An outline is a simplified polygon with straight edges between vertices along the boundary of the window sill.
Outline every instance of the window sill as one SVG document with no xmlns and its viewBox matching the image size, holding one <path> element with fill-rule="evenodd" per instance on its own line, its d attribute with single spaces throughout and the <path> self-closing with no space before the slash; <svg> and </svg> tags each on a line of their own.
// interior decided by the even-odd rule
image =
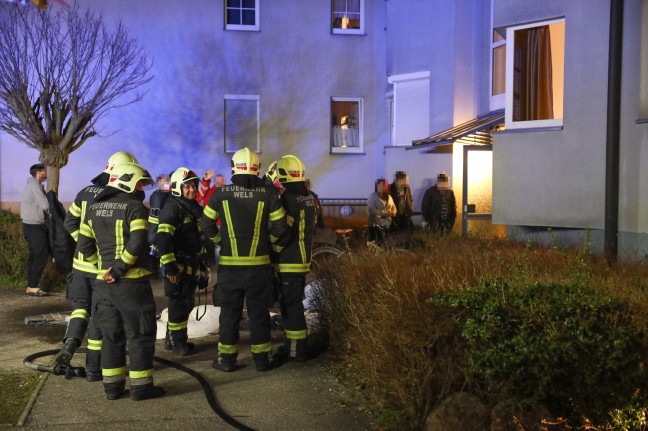
<svg viewBox="0 0 648 431">
<path fill-rule="evenodd" d="M 348 148 L 333 147 L 331 148 L 330 149 L 330 154 L 334 154 L 353 155 L 366 155 L 366 154 L 362 149 Z"/>
<path fill-rule="evenodd" d="M 362 30 L 353 29 L 349 30 L 337 29 L 331 29 L 331 34 L 334 35 L 341 35 L 362 36 L 366 36 L 366 33 Z"/>
<path fill-rule="evenodd" d="M 522 133 L 542 132 L 553 131 L 561 131 L 565 128 L 562 126 L 552 126 L 550 127 L 540 127 L 524 128 L 508 129 L 500 131 L 495 131 L 489 132 L 493 135 L 499 134 Z"/>
<path fill-rule="evenodd" d="M 260 30 L 258 26 L 253 26 L 233 25 L 226 25 L 225 28 L 226 31 L 242 31 L 255 32 L 253 31 L 259 32 Z"/>
<path fill-rule="evenodd" d="M 642 119 L 638 119 L 634 122 L 636 122 L 636 124 L 648 124 L 648 118 L 640 118 Z"/>
</svg>

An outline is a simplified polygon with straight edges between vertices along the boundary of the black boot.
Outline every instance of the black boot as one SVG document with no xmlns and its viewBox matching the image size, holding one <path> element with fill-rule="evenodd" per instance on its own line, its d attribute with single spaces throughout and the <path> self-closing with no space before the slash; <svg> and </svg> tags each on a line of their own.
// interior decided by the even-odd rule
<svg viewBox="0 0 648 431">
<path fill-rule="evenodd" d="M 153 383 L 142 385 L 131 385 L 130 392 L 130 399 L 134 401 L 138 401 L 156 398 L 165 395 L 166 391 L 162 387 L 158 386 L 154 386 Z"/>
<path fill-rule="evenodd" d="M 176 331 L 170 331 L 170 339 L 173 353 L 180 356 L 186 356 L 190 354 L 193 350 L 195 346 L 191 343 L 187 342 L 188 337 L 186 328 Z"/>
<path fill-rule="evenodd" d="M 55 363 L 63 365 L 69 365 L 72 358 L 76 350 L 80 346 L 80 342 L 75 338 L 70 337 L 65 340 L 64 346 L 55 357 Z"/>
<path fill-rule="evenodd" d="M 217 359 L 212 362 L 212 368 L 225 372 L 234 372 L 237 368 L 237 354 L 226 354 L 220 353 Z"/>
<path fill-rule="evenodd" d="M 256 371 L 261 372 L 265 372 L 271 369 L 271 365 L 268 353 L 254 353 L 253 355 Z"/>
<path fill-rule="evenodd" d="M 125 380 L 123 381 L 108 383 L 103 383 L 105 393 L 108 400 L 115 400 L 120 398 L 124 395 L 125 391 Z"/>
<path fill-rule="evenodd" d="M 170 335 L 170 331 L 167 327 L 164 345 L 164 350 L 171 351 L 173 347 L 172 344 Z"/>
<path fill-rule="evenodd" d="M 295 349 L 294 358 L 291 354 L 291 361 L 298 362 L 306 362 L 308 355 L 308 348 L 307 339 L 301 339 L 297 340 L 294 340 L 295 344 Z"/>
</svg>

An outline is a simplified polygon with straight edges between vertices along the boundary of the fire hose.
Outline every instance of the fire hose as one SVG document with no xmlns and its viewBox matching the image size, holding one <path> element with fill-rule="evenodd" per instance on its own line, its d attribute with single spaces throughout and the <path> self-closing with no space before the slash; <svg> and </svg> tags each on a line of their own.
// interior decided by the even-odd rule
<svg viewBox="0 0 648 431">
<path fill-rule="evenodd" d="M 226 412 L 220 404 L 209 382 L 198 372 L 183 365 L 160 357 L 154 356 L 154 361 L 159 363 L 186 373 L 196 379 L 202 387 L 208 403 L 213 411 L 224 421 L 236 429 L 243 431 L 255 431 L 254 429 L 247 426 L 238 421 Z M 30 355 L 24 358 L 23 362 L 26 367 L 39 372 L 48 372 L 54 375 L 63 375 L 68 380 L 74 377 L 86 377 L 86 372 L 84 367 L 75 367 L 59 364 L 52 366 L 46 366 L 34 363 L 35 359 L 46 356 L 51 356 L 56 354 L 60 351 L 57 349 L 38 352 Z M 87 353 L 87 348 L 78 348 L 75 353 Z"/>
</svg>

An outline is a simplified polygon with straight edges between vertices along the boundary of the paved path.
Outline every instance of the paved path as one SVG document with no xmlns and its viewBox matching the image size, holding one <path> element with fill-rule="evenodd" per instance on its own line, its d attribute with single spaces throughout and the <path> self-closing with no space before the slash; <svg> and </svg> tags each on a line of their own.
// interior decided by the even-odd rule
<svg viewBox="0 0 648 431">
<path fill-rule="evenodd" d="M 324 355 L 304 364 L 289 363 L 266 373 L 256 373 L 249 349 L 247 331 L 242 330 L 240 362 L 244 367 L 233 373 L 223 373 L 210 367 L 216 355 L 217 336 L 209 336 L 193 340 L 197 346 L 195 354 L 179 359 L 161 348 L 162 342 L 158 341 L 156 355 L 182 364 L 202 374 L 208 380 L 224 410 L 251 430 L 373 430 L 369 415 L 362 411 L 357 400 L 347 394 L 328 370 L 327 359 Z M 167 390 L 167 396 L 154 400 L 133 402 L 126 398 L 114 401 L 106 401 L 101 382 L 89 383 L 79 377 L 66 381 L 64 377 L 45 374 L 43 383 L 23 417 L 23 426 L 3 429 L 69 431 L 98 429 L 107 430 L 231 430 L 236 428 L 223 421 L 211 410 L 201 386 L 194 378 L 181 371 L 156 363 L 155 382 Z M 45 313 L 68 311 L 70 306 L 62 295 L 45 298 L 26 297 L 21 290 L 0 289 L 0 300 L 3 306 L 0 312 L 0 372 L 16 371 L 33 373 L 23 365 L 23 359 L 32 353 L 59 348 L 65 327 L 29 326 L 24 324 L 24 317 Z M 153 284 L 159 309 L 164 306 L 161 283 L 157 281 Z M 279 331 L 273 331 L 273 340 L 276 346 L 284 335 Z M 83 365 L 84 357 L 81 353 L 73 358 L 73 365 Z M 37 359 L 38 363 L 48 365 L 50 356 Z"/>
</svg>

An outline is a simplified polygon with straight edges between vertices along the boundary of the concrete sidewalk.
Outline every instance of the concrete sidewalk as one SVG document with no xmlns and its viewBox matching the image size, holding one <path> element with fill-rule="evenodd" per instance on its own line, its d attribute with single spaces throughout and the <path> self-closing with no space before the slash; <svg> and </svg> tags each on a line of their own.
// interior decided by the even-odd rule
<svg viewBox="0 0 648 431">
<path fill-rule="evenodd" d="M 243 367 L 233 373 L 224 373 L 211 368 L 211 364 L 216 355 L 217 336 L 209 336 L 192 340 L 196 345 L 196 353 L 184 358 L 179 358 L 162 349 L 162 340 L 157 343 L 156 356 L 179 363 L 199 373 L 207 379 L 223 409 L 245 427 L 239 429 L 270 430 L 373 430 L 368 412 L 362 412 L 358 402 L 346 393 L 327 368 L 327 358 L 323 356 L 303 364 L 289 363 L 265 373 L 256 372 L 249 350 L 248 333 L 242 330 L 240 362 Z M 101 382 L 90 383 L 80 377 L 67 380 L 62 376 L 45 375 L 42 384 L 22 418 L 23 426 L 4 429 L 26 430 L 62 430 L 69 431 L 95 429 L 110 430 L 195 430 L 202 429 L 229 430 L 238 428 L 225 422 L 211 409 L 200 383 L 190 375 L 170 367 L 156 363 L 155 383 L 166 388 L 167 395 L 158 399 L 134 402 L 127 398 L 111 401 L 106 400 Z M 26 297 L 21 290 L 0 289 L 0 297 L 4 306 L 0 313 L 0 322 L 4 329 L 0 334 L 0 371 L 36 372 L 25 368 L 22 362 L 25 357 L 37 352 L 60 348 L 65 327 L 24 327 L 24 317 L 41 313 L 69 310 L 70 305 L 62 295 L 45 298 Z M 161 282 L 153 282 L 158 308 L 164 308 Z M 283 338 L 281 331 L 272 331 L 275 348 Z M 77 354 L 73 360 L 73 365 L 83 365 L 84 354 Z M 38 364 L 49 365 L 51 355 L 37 360 Z"/>
</svg>

